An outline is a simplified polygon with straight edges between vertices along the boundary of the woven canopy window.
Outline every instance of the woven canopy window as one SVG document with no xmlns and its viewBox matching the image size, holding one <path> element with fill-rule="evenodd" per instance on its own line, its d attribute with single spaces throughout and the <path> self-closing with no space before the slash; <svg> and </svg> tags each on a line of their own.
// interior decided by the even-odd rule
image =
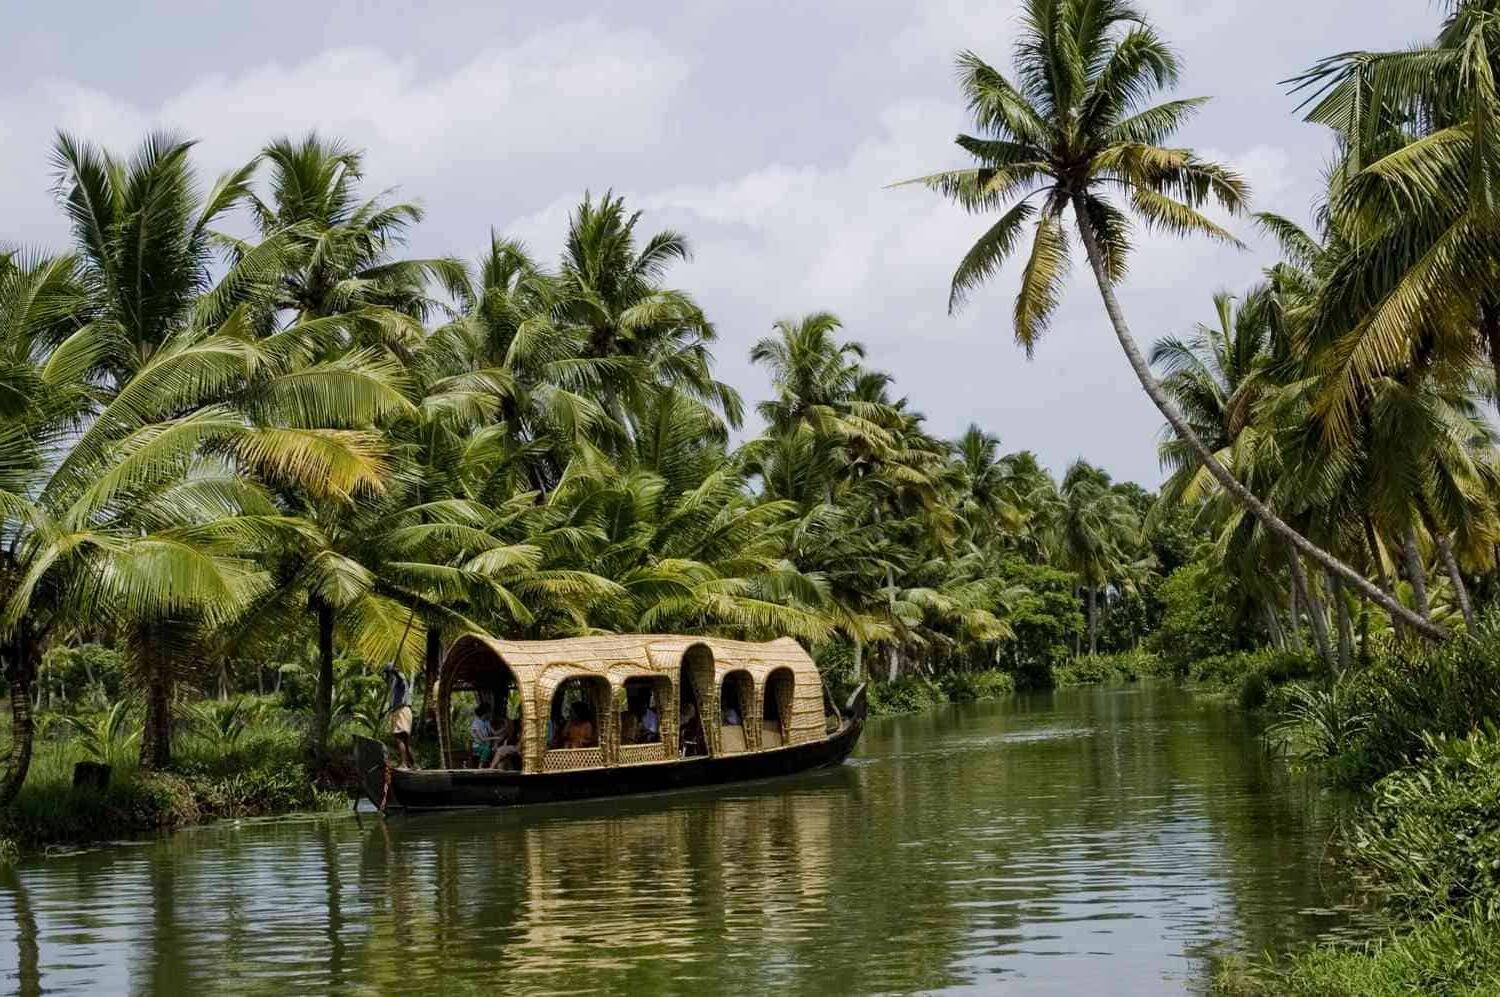
<svg viewBox="0 0 1500 997">
<path fill-rule="evenodd" d="M 788 668 L 775 668 L 767 677 L 763 694 L 762 747 L 779 747 L 789 743 L 788 722 L 793 710 L 795 681 L 792 671 Z"/>
</svg>

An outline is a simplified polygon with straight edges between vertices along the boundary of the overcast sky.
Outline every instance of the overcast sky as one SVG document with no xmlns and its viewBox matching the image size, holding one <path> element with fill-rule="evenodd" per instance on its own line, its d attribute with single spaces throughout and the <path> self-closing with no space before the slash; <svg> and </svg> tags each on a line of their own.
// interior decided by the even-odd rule
<svg viewBox="0 0 1500 997">
<path fill-rule="evenodd" d="M 776 318 L 831 309 L 940 435 L 957 435 L 971 420 L 1000 435 L 1007 449 L 1031 448 L 1057 470 L 1080 455 L 1148 486 L 1160 480 L 1155 450 L 1161 419 L 1141 392 L 1115 342 L 1081 260 L 1058 320 L 1030 363 L 1014 345 L 1009 317 L 1016 272 L 1006 271 L 956 318 L 946 315 L 946 286 L 955 263 L 983 226 L 918 189 L 886 190 L 889 182 L 965 162 L 950 140 L 964 125 L 951 62 L 962 47 L 1005 65 L 1015 33 L 1015 0 L 964 2 L 635 3 L 352 2 L 175 0 L 158 2 L 30 3 L 11 11 L 0 90 L 0 243 L 61 247 L 67 235 L 50 195 L 49 138 L 60 127 L 124 152 L 155 125 L 198 137 L 204 174 L 245 161 L 269 137 L 320 129 L 367 149 L 371 188 L 394 186 L 429 210 L 411 250 L 476 257 L 492 229 L 522 238 L 548 260 L 557 253 L 567 212 L 585 189 L 613 188 L 647 211 L 644 225 L 684 230 L 696 254 L 673 278 L 700 298 L 720 331 L 719 373 L 755 400 L 766 388 L 745 354 Z M 1432 33 L 1438 15 L 1429 0 L 1144 0 L 1186 63 L 1180 94 L 1216 98 L 1182 139 L 1239 168 L 1253 183 L 1256 208 L 1307 218 L 1329 150 L 1327 133 L 1298 121 L 1281 81 L 1330 52 L 1403 44 Z M 1242 223 L 1250 252 L 1143 237 L 1122 300 L 1138 338 L 1147 342 L 1207 317 L 1212 291 L 1245 287 L 1270 257 Z"/>
</svg>

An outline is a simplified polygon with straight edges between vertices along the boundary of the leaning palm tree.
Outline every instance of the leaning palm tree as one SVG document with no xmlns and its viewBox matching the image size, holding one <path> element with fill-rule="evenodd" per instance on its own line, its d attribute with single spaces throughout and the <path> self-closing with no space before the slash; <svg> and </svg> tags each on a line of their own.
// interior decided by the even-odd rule
<svg viewBox="0 0 1500 997">
<path fill-rule="evenodd" d="M 1212 201 L 1233 214 L 1244 209 L 1249 191 L 1239 175 L 1188 150 L 1162 144 L 1206 101 L 1199 97 L 1148 105 L 1148 98 L 1177 81 L 1179 61 L 1141 12 L 1125 0 L 1026 0 L 1015 61 L 1016 83 L 969 51 L 958 59 L 964 95 L 982 136 L 961 135 L 956 143 L 979 162 L 974 168 L 945 171 L 906 182 L 923 184 L 974 213 L 989 213 L 1015 200 L 962 259 L 951 284 L 950 307 L 956 308 L 1018 250 L 1030 226 L 1031 244 L 1014 310 L 1016 340 L 1030 355 L 1058 308 L 1067 272 L 1069 241 L 1064 217 L 1070 211 L 1117 338 L 1146 393 L 1221 486 L 1272 531 L 1427 636 L 1439 638 L 1447 632 L 1407 609 L 1337 558 L 1296 531 L 1222 465 L 1162 389 L 1130 331 L 1114 289 L 1126 273 L 1132 220 L 1109 196 L 1118 193 L 1146 226 L 1179 235 L 1201 235 L 1235 245 L 1234 236 L 1198 210 Z"/>
</svg>

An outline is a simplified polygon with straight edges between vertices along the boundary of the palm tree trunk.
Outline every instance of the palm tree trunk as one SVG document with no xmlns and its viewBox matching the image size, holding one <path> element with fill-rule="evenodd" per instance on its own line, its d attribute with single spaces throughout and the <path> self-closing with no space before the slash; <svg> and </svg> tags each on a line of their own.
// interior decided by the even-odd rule
<svg viewBox="0 0 1500 997">
<path fill-rule="evenodd" d="M 26 779 L 33 751 L 35 730 L 31 696 L 39 657 L 37 646 L 28 621 L 23 620 L 17 629 L 17 635 L 7 654 L 5 675 L 9 688 L 11 715 L 10 748 L 4 772 L 0 779 L 0 807 L 5 807 L 15 799 Z"/>
<path fill-rule="evenodd" d="M 423 737 L 435 737 L 437 729 L 437 703 L 436 690 L 441 664 L 441 634 L 435 626 L 428 625 L 426 633 L 423 674 L 423 703 L 422 720 L 419 730 Z"/>
<path fill-rule="evenodd" d="M 1472 631 L 1474 624 L 1473 609 L 1461 571 L 1452 550 L 1451 542 L 1445 534 L 1439 532 L 1434 534 L 1439 554 L 1443 562 L 1467 627 Z"/>
<path fill-rule="evenodd" d="M 1368 600 L 1361 596 L 1360 605 L 1360 633 L 1359 644 L 1360 650 L 1359 654 L 1362 667 L 1368 667 L 1373 659 L 1369 642 L 1369 636 L 1370 612 Z"/>
<path fill-rule="evenodd" d="M 1089 651 L 1090 655 L 1097 655 L 1097 589 L 1091 583 L 1088 587 L 1087 610 L 1087 620 Z"/>
<path fill-rule="evenodd" d="M 1374 576 L 1379 579 L 1380 586 L 1385 591 L 1394 593 L 1394 587 L 1387 573 L 1378 538 L 1373 522 L 1369 515 L 1365 515 L 1363 519 L 1367 546 Z M 1399 618 L 1392 613 L 1391 618 L 1394 637 L 1399 641 L 1404 639 L 1403 628 Z"/>
<path fill-rule="evenodd" d="M 172 723 L 171 712 L 172 686 L 169 664 L 159 656 L 150 623 L 142 636 L 139 650 L 146 675 L 146 716 L 142 732 L 140 762 L 143 769 L 162 770 L 170 764 L 171 756 Z"/>
<path fill-rule="evenodd" d="M 1424 620 L 1431 615 L 1425 580 L 1425 570 L 1420 554 L 1416 529 L 1414 522 L 1408 522 L 1404 539 L 1403 550 L 1409 581 L 1412 586 L 1417 611 Z"/>
<path fill-rule="evenodd" d="M 334 651 L 333 647 L 334 615 L 333 607 L 321 600 L 315 600 L 318 631 L 318 671 L 314 707 L 313 728 L 311 734 L 311 751 L 314 761 L 319 764 L 326 759 L 329 734 L 331 725 L 334 676 Z"/>
<path fill-rule="evenodd" d="M 1348 670 L 1352 663 L 1353 632 L 1347 604 L 1343 591 L 1342 580 L 1335 574 L 1329 571 L 1328 576 L 1330 596 L 1334 602 L 1334 611 L 1337 624 L 1338 650 L 1338 666 L 1341 672 Z"/>
<path fill-rule="evenodd" d="M 1474 623 L 1472 606 L 1462 574 L 1453 552 L 1451 542 L 1432 511 L 1425 497 L 1418 494 L 1418 509 L 1424 524 L 1434 539 L 1439 558 L 1447 574 L 1463 618 L 1468 629 L 1472 630 Z"/>
<path fill-rule="evenodd" d="M 853 680 L 856 685 L 864 679 L 864 666 L 863 661 L 864 643 L 860 635 L 854 635 L 853 640 L 853 663 L 852 668 Z"/>
<path fill-rule="evenodd" d="M 1260 602 L 1265 619 L 1268 639 L 1273 647 L 1279 650 L 1286 650 L 1286 639 L 1281 627 L 1277 610 L 1274 604 L 1270 600 Z"/>
<path fill-rule="evenodd" d="M 1447 631 L 1408 609 L 1341 560 L 1314 544 L 1285 522 L 1223 466 L 1192 429 L 1174 403 L 1166 396 L 1131 334 L 1105 268 L 1101 250 L 1087 218 L 1082 195 L 1074 193 L 1073 200 L 1075 218 L 1109 318 L 1127 359 L 1146 392 L 1176 433 L 1191 447 L 1205 467 L 1221 486 L 1232 495 L 1267 529 L 1327 570 L 1335 572 L 1349 584 L 1430 639 L 1439 640 L 1448 637 Z"/>
<path fill-rule="evenodd" d="M 1299 605 L 1299 592 L 1294 572 L 1288 596 L 1289 608 L 1289 622 L 1291 634 L 1291 645 L 1294 650 L 1299 653 L 1303 651 L 1305 646 L 1302 638 Z"/>
<path fill-rule="evenodd" d="M 1301 601 L 1306 605 L 1310 626 L 1313 632 L 1315 645 L 1320 658 L 1331 667 L 1336 665 L 1329 636 L 1327 621 L 1321 601 L 1310 584 L 1299 555 L 1295 549 L 1289 549 L 1289 561 L 1294 583 L 1301 597 Z"/>
</svg>

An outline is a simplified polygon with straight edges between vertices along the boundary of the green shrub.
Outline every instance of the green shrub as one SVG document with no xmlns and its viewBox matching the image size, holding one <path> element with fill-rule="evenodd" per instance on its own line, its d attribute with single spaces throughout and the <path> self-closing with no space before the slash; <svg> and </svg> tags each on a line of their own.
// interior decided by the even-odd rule
<svg viewBox="0 0 1500 997">
<path fill-rule="evenodd" d="M 1266 705 L 1274 690 L 1290 682 L 1315 677 L 1323 672 L 1321 664 L 1313 654 L 1266 649 L 1253 652 L 1238 652 L 1211 656 L 1193 661 L 1184 676 L 1196 685 L 1233 696 L 1244 709 L 1258 709 Z"/>
<path fill-rule="evenodd" d="M 1325 686 L 1294 683 L 1279 688 L 1267 697 L 1276 718 L 1266 729 L 1267 740 L 1276 748 L 1288 755 L 1306 761 L 1323 761 L 1340 758 L 1355 749 L 1369 728 L 1371 717 L 1359 693 L 1356 681 L 1347 676 Z"/>
<path fill-rule="evenodd" d="M 948 673 L 940 681 L 940 689 L 948 701 L 958 704 L 1003 699 L 1013 694 L 1016 689 L 1015 677 L 1006 672 L 995 669 L 975 672 Z"/>
<path fill-rule="evenodd" d="M 1145 651 L 1131 651 L 1118 654 L 1080 656 L 1053 668 L 1053 682 L 1058 688 L 1115 682 L 1133 682 L 1142 678 L 1166 674 L 1167 670 L 1163 661 L 1155 655 Z"/>
<path fill-rule="evenodd" d="M 1200 659 L 1226 654 L 1249 647 L 1254 635 L 1238 622 L 1227 589 L 1229 582 L 1224 572 L 1206 563 L 1196 562 L 1183 566 L 1171 574 L 1157 589 L 1156 594 L 1162 605 L 1160 622 L 1148 641 L 1149 647 L 1167 661 L 1179 676 Z"/>
<path fill-rule="evenodd" d="M 869 691 L 869 707 L 872 715 L 880 716 L 919 712 L 941 704 L 946 701 L 941 688 L 927 679 L 918 677 L 905 677 L 893 683 L 881 683 L 872 685 Z"/>
<path fill-rule="evenodd" d="M 1471 635 L 1457 635 L 1442 644 L 1413 654 L 1387 656 L 1359 675 L 1358 693 L 1371 718 L 1362 741 L 1342 764 L 1348 780 L 1362 786 L 1423 757 L 1428 749 L 1426 737 L 1464 737 L 1489 722 L 1500 721 L 1500 615 L 1492 611 L 1481 618 Z"/>
<path fill-rule="evenodd" d="M 1216 972 L 1213 985 L 1217 993 L 1245 995 L 1302 995 L 1321 997 L 1394 997 L 1415 994 L 1494 994 L 1500 991 L 1500 924 L 1481 910 L 1461 914 L 1444 914 L 1364 946 L 1314 945 L 1279 962 L 1227 962 Z"/>
<path fill-rule="evenodd" d="M 1348 856 L 1395 909 L 1417 914 L 1481 904 L 1488 910 L 1500 910 L 1500 736 L 1493 726 L 1462 738 L 1427 738 L 1427 760 L 1387 776 L 1375 785 L 1366 815 L 1352 825 L 1346 837 Z"/>
<path fill-rule="evenodd" d="M 285 716 L 267 707 L 267 701 L 245 700 L 237 710 L 214 708 L 215 725 L 183 725 L 174 743 L 174 770 L 166 773 L 141 773 L 132 754 L 116 753 L 110 786 L 103 790 L 75 790 L 71 784 L 73 764 L 92 755 L 80 738 L 51 736 L 39 740 L 30 777 L 12 806 L 0 818 L 0 837 L 7 837 L 28 848 L 118 838 L 131 834 L 173 828 L 221 817 L 266 816 L 296 811 L 347 807 L 348 794 L 318 791 L 307 772 L 302 738 Z M 226 717 L 254 714 L 254 722 L 219 724 Z M 226 728 L 236 728 L 232 736 L 225 736 Z"/>
</svg>

